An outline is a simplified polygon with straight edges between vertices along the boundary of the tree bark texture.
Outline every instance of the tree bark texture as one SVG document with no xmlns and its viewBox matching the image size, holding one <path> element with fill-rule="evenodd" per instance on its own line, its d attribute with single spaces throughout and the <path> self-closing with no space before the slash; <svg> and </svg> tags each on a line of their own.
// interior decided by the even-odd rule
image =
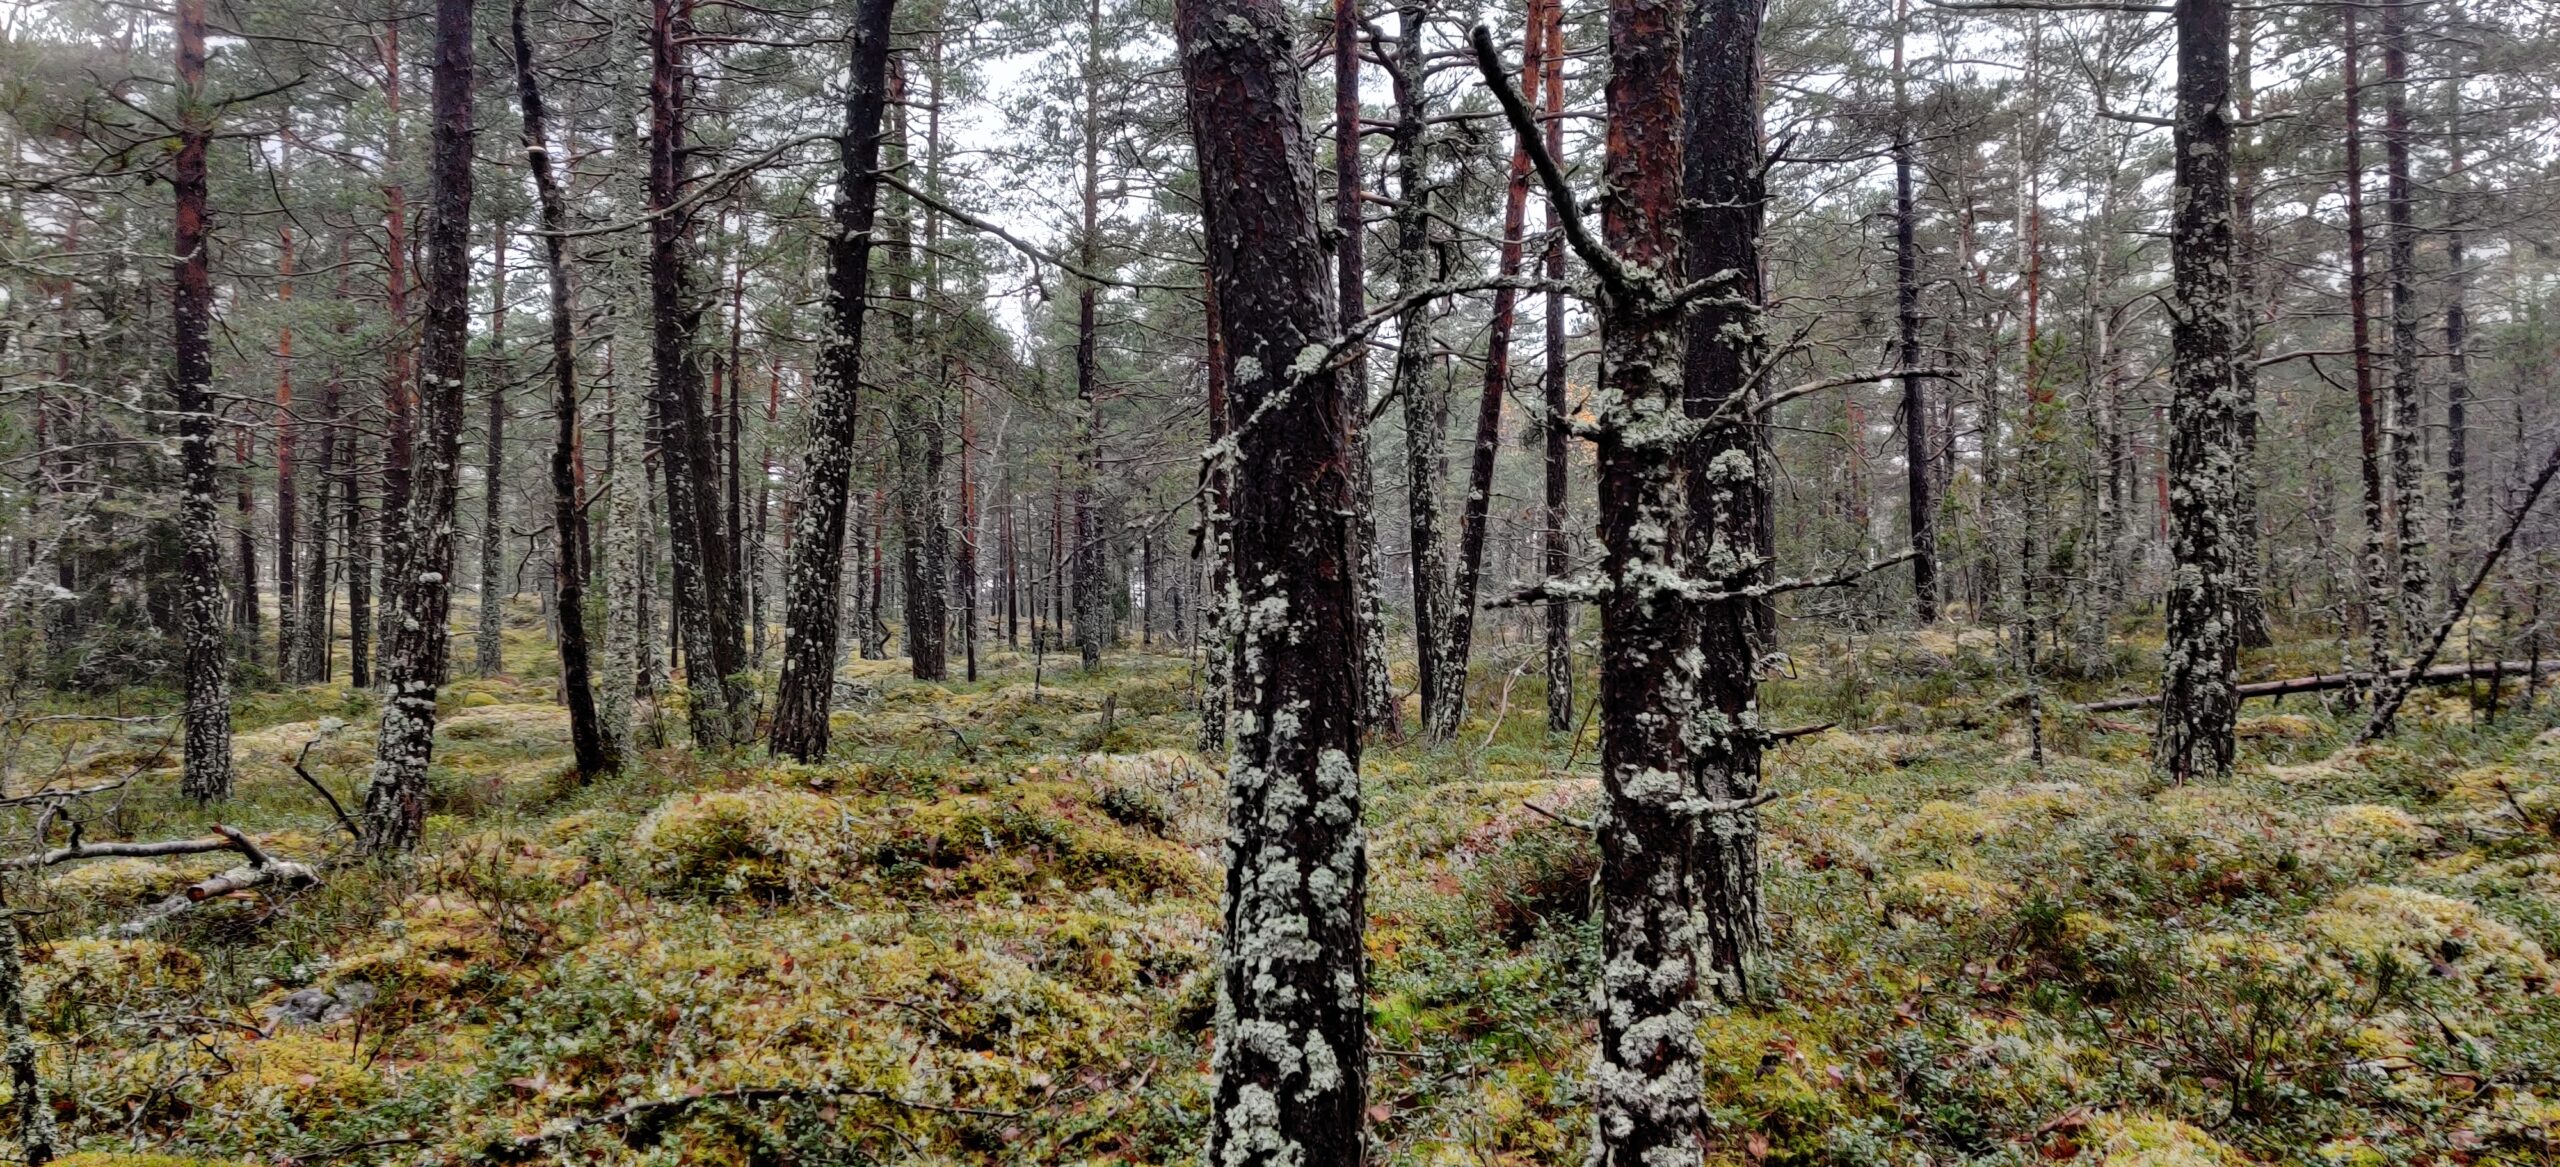
<svg viewBox="0 0 2560 1167">
<path fill-rule="evenodd" d="M 405 529 L 405 573 L 394 579 L 389 601 L 391 637 L 384 645 L 385 698 L 365 808 L 365 846 L 376 853 L 413 850 L 423 834 L 438 689 L 446 678 L 450 638 L 448 629 L 468 337 L 469 229 L 473 192 L 473 9 L 470 0 L 436 0 L 430 168 L 430 218 L 426 228 L 425 293 L 417 415 L 419 446 L 406 508 L 385 521 Z"/>
<path fill-rule="evenodd" d="M 2233 366 L 2235 353 L 2229 49 L 2231 12 L 2229 0 L 2179 0 L 2176 9 L 2177 92 L 2172 230 L 2171 575 L 2167 603 L 2162 704 L 2154 747 L 2154 770 L 2173 783 L 2228 774 L 2234 753 L 2237 570 L 2233 538 L 2239 413 Z"/>
<path fill-rule="evenodd" d="M 1716 593 L 1741 593 L 1766 579 L 1770 568 L 1762 537 L 1767 465 L 1753 392 L 1766 347 L 1762 325 L 1759 245 L 1765 197 L 1761 177 L 1758 50 L 1762 0 L 1692 0 L 1684 46 L 1682 239 L 1687 279 L 1706 282 L 1699 304 L 1687 314 L 1682 398 L 1685 413 L 1701 426 L 1682 467 L 1689 510 L 1685 558 L 1689 577 Z M 1688 760 L 1694 798 L 1725 803 L 1748 801 L 1759 791 L 1761 740 L 1757 706 L 1759 601 L 1747 597 L 1708 601 L 1696 612 L 1700 684 Z M 1691 871 L 1712 991 L 1728 1003 L 1768 997 L 1768 944 L 1760 884 L 1757 813 L 1748 807 L 1706 815 L 1699 825 Z"/>
<path fill-rule="evenodd" d="M 232 780 L 228 633 L 224 621 L 216 494 L 212 377 L 210 239 L 206 164 L 213 106 L 204 90 L 205 0 L 178 0 L 176 62 L 181 105 L 172 183 L 176 206 L 172 312 L 175 364 L 173 382 L 183 484 L 179 515 L 181 552 L 180 611 L 184 646 L 183 793 L 201 803 L 228 798 Z"/>
<path fill-rule="evenodd" d="M 1235 1167 L 1361 1163 L 1367 1008 L 1363 947 L 1366 861 L 1361 829 L 1356 657 L 1357 612 L 1348 525 L 1351 416 L 1330 348 L 1336 335 L 1287 7 L 1276 0 L 1183 0 L 1175 21 L 1203 190 L 1210 264 L 1232 376 L 1233 537 L 1241 648 L 1236 674 L 1237 742 L 1230 769 L 1228 857 L 1208 1161 Z"/>
</svg>

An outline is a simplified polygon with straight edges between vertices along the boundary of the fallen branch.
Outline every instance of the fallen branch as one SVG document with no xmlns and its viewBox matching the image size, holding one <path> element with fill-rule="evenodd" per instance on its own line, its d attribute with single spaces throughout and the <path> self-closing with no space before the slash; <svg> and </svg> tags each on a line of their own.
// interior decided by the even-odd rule
<svg viewBox="0 0 2560 1167">
<path fill-rule="evenodd" d="M 49 866 L 83 859 L 113 857 L 161 857 L 241 849 L 232 837 L 237 831 L 202 838 L 145 842 L 121 842 L 87 843 L 76 839 L 62 847 L 0 860 L 0 870 L 20 870 Z M 228 832 L 230 828 L 216 827 L 217 832 Z"/>
<path fill-rule="evenodd" d="M 2377 679 L 2372 672 L 2342 672 L 2243 684 L 2235 688 L 2240 700 L 2313 692 L 2367 687 Z M 2413 684 L 2438 685 L 2487 677 L 2498 671 L 2518 672 L 2535 667 L 2536 662 L 2515 660 L 2464 665 L 2435 666 L 2414 678 Z M 2098 713 L 2146 708 L 2158 704 L 2158 695 L 2143 695 L 2080 703 L 2073 707 L 2083 712 Z M 2386 681 L 2411 680 L 2412 669 L 2398 669 L 2381 677 Z M 2543 659 L 2538 666 L 2543 669 L 2560 669 L 2560 659 Z"/>
<path fill-rule="evenodd" d="M 1836 727 L 1838 723 L 1834 720 L 1825 722 L 1764 732 L 1763 742 L 1772 743 L 1783 742 L 1814 735 Z"/>
<path fill-rule="evenodd" d="M 2460 623 L 2473 599 L 2517 537 L 2544 491 L 2560 472 L 2560 444 L 2555 444 L 2539 471 L 2512 510 L 2507 526 L 2483 557 L 2452 608 L 2435 629 L 2410 672 L 2424 670 L 2440 652 L 2454 627 Z M 2368 743 L 2390 732 L 2398 711 L 2413 687 L 2406 680 L 2394 682 L 2375 693 L 2370 718 L 2355 740 L 2360 744 Z M 2493 682 L 2505 671 L 2500 667 L 2492 672 Z"/>
<path fill-rule="evenodd" d="M 293 771 L 325 800 L 334 813 L 343 829 L 359 842 L 363 842 L 364 834 L 332 792 L 304 768 L 309 750 L 321 740 L 316 738 L 305 742 L 292 764 Z"/>
</svg>

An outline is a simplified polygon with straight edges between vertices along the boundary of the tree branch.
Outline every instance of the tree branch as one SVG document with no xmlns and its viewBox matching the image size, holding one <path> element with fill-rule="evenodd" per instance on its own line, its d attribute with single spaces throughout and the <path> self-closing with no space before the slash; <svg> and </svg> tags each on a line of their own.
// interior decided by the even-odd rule
<svg viewBox="0 0 2560 1167">
<path fill-rule="evenodd" d="M 1623 260 L 1592 235 L 1558 161 L 1546 150 L 1534 113 L 1506 77 L 1507 72 L 1489 26 L 1479 22 L 1470 33 L 1478 69 L 1501 106 L 1521 147 L 1525 150 L 1558 217 L 1568 243 L 1614 295 L 1623 298 L 1632 293 L 1634 281 Z"/>
</svg>

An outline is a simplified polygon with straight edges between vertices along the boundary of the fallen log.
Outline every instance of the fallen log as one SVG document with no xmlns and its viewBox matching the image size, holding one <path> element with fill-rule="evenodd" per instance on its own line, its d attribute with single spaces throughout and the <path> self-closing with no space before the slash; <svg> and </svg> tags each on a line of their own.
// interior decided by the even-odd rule
<svg viewBox="0 0 2560 1167">
<path fill-rule="evenodd" d="M 2401 668 L 2383 676 L 2386 681 L 2425 685 L 2439 685 L 2469 680 L 2560 671 L 2560 659 L 2505 661 L 2431 667 L 2413 677 L 2414 670 Z M 2236 693 L 2241 700 L 2370 686 L 2376 679 L 2371 672 L 2346 672 L 2249 683 L 2237 686 Z M 2145 708 L 2158 704 L 2158 695 L 2142 695 L 2075 704 L 2076 710 L 2099 713 Z"/>
<path fill-rule="evenodd" d="M 267 858 L 239 832 L 226 826 L 216 825 L 214 835 L 200 838 L 144 842 L 85 842 L 75 837 L 63 847 L 0 859 L 0 869 L 17 870 L 48 866 L 82 859 L 112 857 L 162 857 L 236 849 L 262 865 Z"/>
</svg>

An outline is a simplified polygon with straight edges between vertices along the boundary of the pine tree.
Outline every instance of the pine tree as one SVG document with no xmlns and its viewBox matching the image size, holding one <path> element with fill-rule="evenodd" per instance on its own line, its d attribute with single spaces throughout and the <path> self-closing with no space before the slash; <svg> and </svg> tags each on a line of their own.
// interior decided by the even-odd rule
<svg viewBox="0 0 2560 1167">
<path fill-rule="evenodd" d="M 1332 349 L 1336 334 L 1286 7 L 1275 0 L 1184 0 L 1174 21 L 1200 173 L 1210 268 L 1232 375 L 1233 567 L 1241 641 L 1236 678 L 1237 742 L 1229 773 L 1227 865 L 1209 1160 L 1236 1167 L 1362 1162 L 1367 1009 L 1364 953 L 1365 877 L 1354 659 L 1340 648 L 1353 642 L 1357 617 L 1349 557 L 1346 399 Z"/>
</svg>

